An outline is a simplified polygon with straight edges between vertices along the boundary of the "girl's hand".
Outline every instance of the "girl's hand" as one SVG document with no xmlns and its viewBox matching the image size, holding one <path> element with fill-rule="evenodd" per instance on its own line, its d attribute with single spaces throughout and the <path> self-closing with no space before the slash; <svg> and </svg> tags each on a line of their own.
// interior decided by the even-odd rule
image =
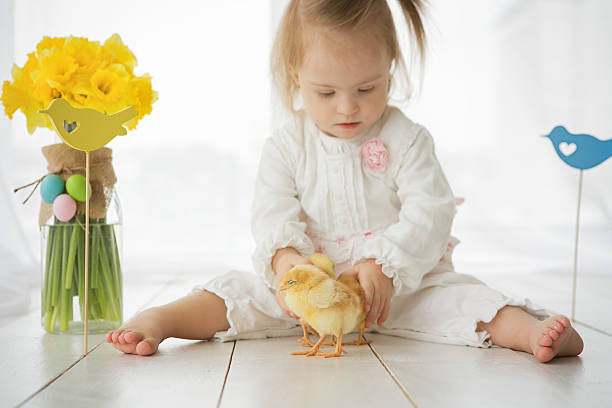
<svg viewBox="0 0 612 408">
<path fill-rule="evenodd" d="M 279 305 L 288 316 L 299 320 L 299 316 L 296 315 L 289 309 L 284 300 L 284 296 L 279 293 L 279 287 L 283 277 L 286 273 L 296 265 L 311 264 L 309 260 L 303 257 L 293 248 L 284 248 L 277 251 L 272 260 L 272 267 L 276 274 L 275 286 L 276 288 L 276 298 Z"/>
<path fill-rule="evenodd" d="M 355 265 L 352 269 L 345 271 L 342 275 L 347 274 L 354 275 L 358 280 L 364 290 L 366 299 L 364 307 L 364 311 L 368 314 L 366 318 L 366 326 L 368 329 L 375 320 L 379 326 L 387 319 L 390 308 L 390 302 L 393 291 L 393 286 L 392 279 L 382 273 L 382 266 L 375 263 L 375 259 L 367 259 Z"/>
</svg>

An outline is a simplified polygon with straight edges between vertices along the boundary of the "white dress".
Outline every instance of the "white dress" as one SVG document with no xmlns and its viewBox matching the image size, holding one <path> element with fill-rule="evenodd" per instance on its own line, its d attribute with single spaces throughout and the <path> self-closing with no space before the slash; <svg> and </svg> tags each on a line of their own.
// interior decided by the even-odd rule
<svg viewBox="0 0 612 408">
<path fill-rule="evenodd" d="M 456 273 L 452 263 L 452 253 L 459 240 L 449 234 L 456 211 L 455 198 L 435 155 L 432 137 L 426 129 L 410 120 L 397 108 L 388 107 L 381 118 L 367 130 L 350 139 L 335 138 L 322 133 L 303 111 L 265 142 L 258 172 L 252 209 L 252 230 L 256 245 L 252 260 L 255 272 L 230 271 L 191 291 L 209 290 L 225 300 L 230 328 L 213 336 L 223 341 L 302 334 L 298 320 L 288 317 L 276 302 L 274 287 L 275 277 L 270 261 L 278 248 L 293 247 L 306 257 L 317 251 L 334 258 L 338 275 L 363 258 L 375 258 L 385 275 L 393 279 L 394 290 L 388 319 L 380 326 L 374 323 L 367 331 L 444 343 L 488 347 L 491 343 L 487 331 L 476 332 L 477 322 L 490 322 L 504 305 L 518 306 L 542 320 L 551 314 L 544 309 L 537 308 L 527 299 L 511 299 L 469 275 Z M 361 155 L 364 144 L 372 145 L 378 138 L 388 153 L 388 166 L 372 169 Z"/>
</svg>

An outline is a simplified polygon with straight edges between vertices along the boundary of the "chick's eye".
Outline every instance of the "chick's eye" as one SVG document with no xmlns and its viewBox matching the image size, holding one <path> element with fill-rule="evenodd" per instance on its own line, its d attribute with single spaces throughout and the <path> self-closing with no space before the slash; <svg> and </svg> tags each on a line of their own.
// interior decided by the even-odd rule
<svg viewBox="0 0 612 408">
<path fill-rule="evenodd" d="M 287 283 L 290 285 L 292 285 L 296 283 L 297 282 L 293 280 L 289 280 Z"/>
</svg>

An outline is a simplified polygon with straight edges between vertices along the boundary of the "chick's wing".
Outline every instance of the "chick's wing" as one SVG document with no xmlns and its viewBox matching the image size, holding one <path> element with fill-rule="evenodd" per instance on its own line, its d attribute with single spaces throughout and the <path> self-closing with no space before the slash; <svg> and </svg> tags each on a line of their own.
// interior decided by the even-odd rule
<svg viewBox="0 0 612 408">
<path fill-rule="evenodd" d="M 309 290 L 307 299 L 309 304 L 314 307 L 323 309 L 324 308 L 328 308 L 332 306 L 344 303 L 348 301 L 350 296 L 335 280 L 330 279 L 326 279 Z"/>
</svg>

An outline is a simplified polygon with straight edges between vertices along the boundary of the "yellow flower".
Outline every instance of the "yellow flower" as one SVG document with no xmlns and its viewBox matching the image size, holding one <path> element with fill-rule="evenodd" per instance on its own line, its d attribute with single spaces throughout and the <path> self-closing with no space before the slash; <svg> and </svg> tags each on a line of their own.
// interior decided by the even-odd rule
<svg viewBox="0 0 612 408">
<path fill-rule="evenodd" d="M 129 129 L 134 129 L 141 118 L 152 112 L 152 105 L 158 98 L 158 93 L 152 89 L 151 82 L 151 78 L 149 74 L 144 74 L 143 76 L 134 78 L 129 85 L 129 104 L 137 110 L 138 116 L 130 121 L 126 122 L 126 127 Z"/>
<path fill-rule="evenodd" d="M 41 68 L 39 80 L 46 81 L 50 87 L 58 89 L 63 92 L 67 91 L 67 85 L 69 84 L 72 75 L 78 67 L 74 59 L 68 55 L 64 51 L 56 50 L 50 50 L 48 49 L 43 51 L 40 57 L 40 62 Z"/>
<path fill-rule="evenodd" d="M 14 81 L 12 84 L 8 81 L 4 81 L 2 89 L 2 100 L 7 116 L 12 119 L 14 112 L 19 108 L 26 117 L 28 131 L 31 135 L 38 126 L 49 127 L 50 123 L 46 116 L 38 113 L 38 109 L 44 109 L 43 105 L 38 98 L 32 96 L 36 83 L 32 81 L 31 76 L 36 60 L 32 52 L 23 70 L 15 65 L 12 70 L 12 74 Z"/>
<path fill-rule="evenodd" d="M 5 114 L 11 119 L 13 118 L 13 114 L 20 108 L 27 105 L 29 102 L 29 97 L 26 91 L 15 86 L 8 81 L 4 81 L 2 88 L 2 101 L 4 108 Z"/>
<path fill-rule="evenodd" d="M 86 102 L 89 97 L 93 95 L 93 91 L 91 85 L 90 78 L 90 74 L 75 74 L 72 81 L 68 91 L 67 95 L 66 95 L 70 102 L 76 102 L 72 105 L 82 106 L 86 106 Z"/>
<path fill-rule="evenodd" d="M 85 38 L 71 37 L 66 39 L 63 49 L 68 56 L 72 57 L 77 66 L 76 73 L 93 73 L 99 67 L 101 62 L 100 57 L 101 48 L 99 42 L 95 41 L 90 41 Z"/>
<path fill-rule="evenodd" d="M 65 38 L 58 38 L 44 37 L 39 43 L 36 48 L 36 52 L 39 56 L 46 50 L 51 50 L 56 49 L 61 50 L 63 47 L 65 42 Z"/>
<path fill-rule="evenodd" d="M 123 64 L 131 74 L 137 62 L 135 57 L 128 47 L 123 44 L 121 38 L 118 34 L 114 34 L 106 40 L 102 47 L 102 56 L 104 60 L 108 61 L 109 64 Z"/>
<path fill-rule="evenodd" d="M 125 90 L 128 84 L 127 75 L 124 75 L 125 71 L 118 70 L 116 67 L 112 66 L 108 68 L 99 69 L 91 78 L 90 82 L 93 95 L 102 102 L 108 102 L 113 103 L 123 96 Z"/>
<path fill-rule="evenodd" d="M 2 88 L 2 100 L 7 116 L 12 119 L 12 116 L 17 109 L 20 109 L 26 117 L 26 122 L 28 131 L 31 135 L 37 127 L 49 127 L 51 122 L 43 115 L 38 113 L 38 110 L 43 108 L 42 104 L 41 104 L 29 94 L 27 90 L 16 87 L 8 81 L 4 81 Z"/>
<path fill-rule="evenodd" d="M 40 103 L 42 110 L 54 99 L 63 97 L 64 95 L 58 88 L 52 87 L 47 82 L 43 81 L 38 81 L 34 83 L 32 90 L 35 97 Z"/>
</svg>

